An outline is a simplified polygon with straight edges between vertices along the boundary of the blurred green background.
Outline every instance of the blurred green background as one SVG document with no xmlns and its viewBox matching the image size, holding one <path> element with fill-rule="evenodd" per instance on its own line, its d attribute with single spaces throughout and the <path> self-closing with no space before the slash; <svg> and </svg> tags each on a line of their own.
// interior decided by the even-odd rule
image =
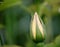
<svg viewBox="0 0 60 47">
<path fill-rule="evenodd" d="M 2 45 L 5 45 L 3 47 L 21 47 L 19 46 L 24 47 L 60 47 L 60 0 L 0 0 L 0 47 L 2 47 Z M 37 44 L 32 41 L 30 37 L 30 32 L 29 34 L 30 30 L 30 25 L 31 19 L 35 12 L 37 12 L 39 16 L 40 18 L 41 16 L 41 18 L 44 23 L 46 27 L 46 34 L 47 34 L 46 38 L 44 42 L 40 43 Z"/>
</svg>

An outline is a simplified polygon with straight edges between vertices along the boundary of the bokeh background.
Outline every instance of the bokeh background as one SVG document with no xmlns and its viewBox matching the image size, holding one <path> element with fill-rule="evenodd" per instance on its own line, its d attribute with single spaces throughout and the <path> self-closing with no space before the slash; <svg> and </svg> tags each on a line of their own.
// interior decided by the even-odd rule
<svg viewBox="0 0 60 47">
<path fill-rule="evenodd" d="M 0 47 L 3 47 L 1 46 L 6 47 L 60 47 L 60 0 L 0 0 Z M 41 42 L 37 44 L 32 41 L 30 37 L 30 25 L 31 19 L 35 12 L 37 12 L 39 16 L 40 18 L 41 16 L 41 18 L 44 23 L 46 27 L 46 34 L 47 34 L 46 38 L 44 42 Z"/>
</svg>

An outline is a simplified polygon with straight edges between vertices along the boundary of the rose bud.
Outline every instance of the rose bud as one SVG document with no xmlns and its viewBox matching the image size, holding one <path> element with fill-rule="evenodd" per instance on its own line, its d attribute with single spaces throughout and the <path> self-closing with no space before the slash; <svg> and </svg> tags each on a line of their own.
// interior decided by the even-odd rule
<svg viewBox="0 0 60 47">
<path fill-rule="evenodd" d="M 32 18 L 30 28 L 30 35 L 32 40 L 36 43 L 38 43 L 44 41 L 46 35 L 45 32 L 46 34 L 45 30 L 46 31 L 44 27 L 45 27 L 41 18 L 39 19 L 37 12 L 35 12 L 34 16 Z"/>
</svg>

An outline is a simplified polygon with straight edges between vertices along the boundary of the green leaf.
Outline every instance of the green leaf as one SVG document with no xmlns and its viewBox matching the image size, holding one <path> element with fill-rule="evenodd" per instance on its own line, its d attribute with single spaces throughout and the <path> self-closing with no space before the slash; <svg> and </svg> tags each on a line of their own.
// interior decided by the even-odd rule
<svg viewBox="0 0 60 47">
<path fill-rule="evenodd" d="M 16 5 L 20 5 L 22 2 L 19 0 L 4 0 L 2 4 L 0 6 L 0 11 L 5 9 Z"/>
</svg>

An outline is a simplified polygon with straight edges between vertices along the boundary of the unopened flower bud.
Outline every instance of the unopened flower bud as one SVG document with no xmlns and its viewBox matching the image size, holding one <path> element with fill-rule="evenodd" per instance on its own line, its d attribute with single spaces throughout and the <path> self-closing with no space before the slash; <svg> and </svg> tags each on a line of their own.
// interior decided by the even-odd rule
<svg viewBox="0 0 60 47">
<path fill-rule="evenodd" d="M 45 31 L 43 22 L 42 21 L 40 17 L 40 20 L 36 11 L 31 21 L 31 27 L 30 28 L 31 32 L 30 30 L 30 35 L 34 42 L 39 43 L 37 42 L 42 42 L 45 38 L 45 32 L 43 31 Z"/>
</svg>

